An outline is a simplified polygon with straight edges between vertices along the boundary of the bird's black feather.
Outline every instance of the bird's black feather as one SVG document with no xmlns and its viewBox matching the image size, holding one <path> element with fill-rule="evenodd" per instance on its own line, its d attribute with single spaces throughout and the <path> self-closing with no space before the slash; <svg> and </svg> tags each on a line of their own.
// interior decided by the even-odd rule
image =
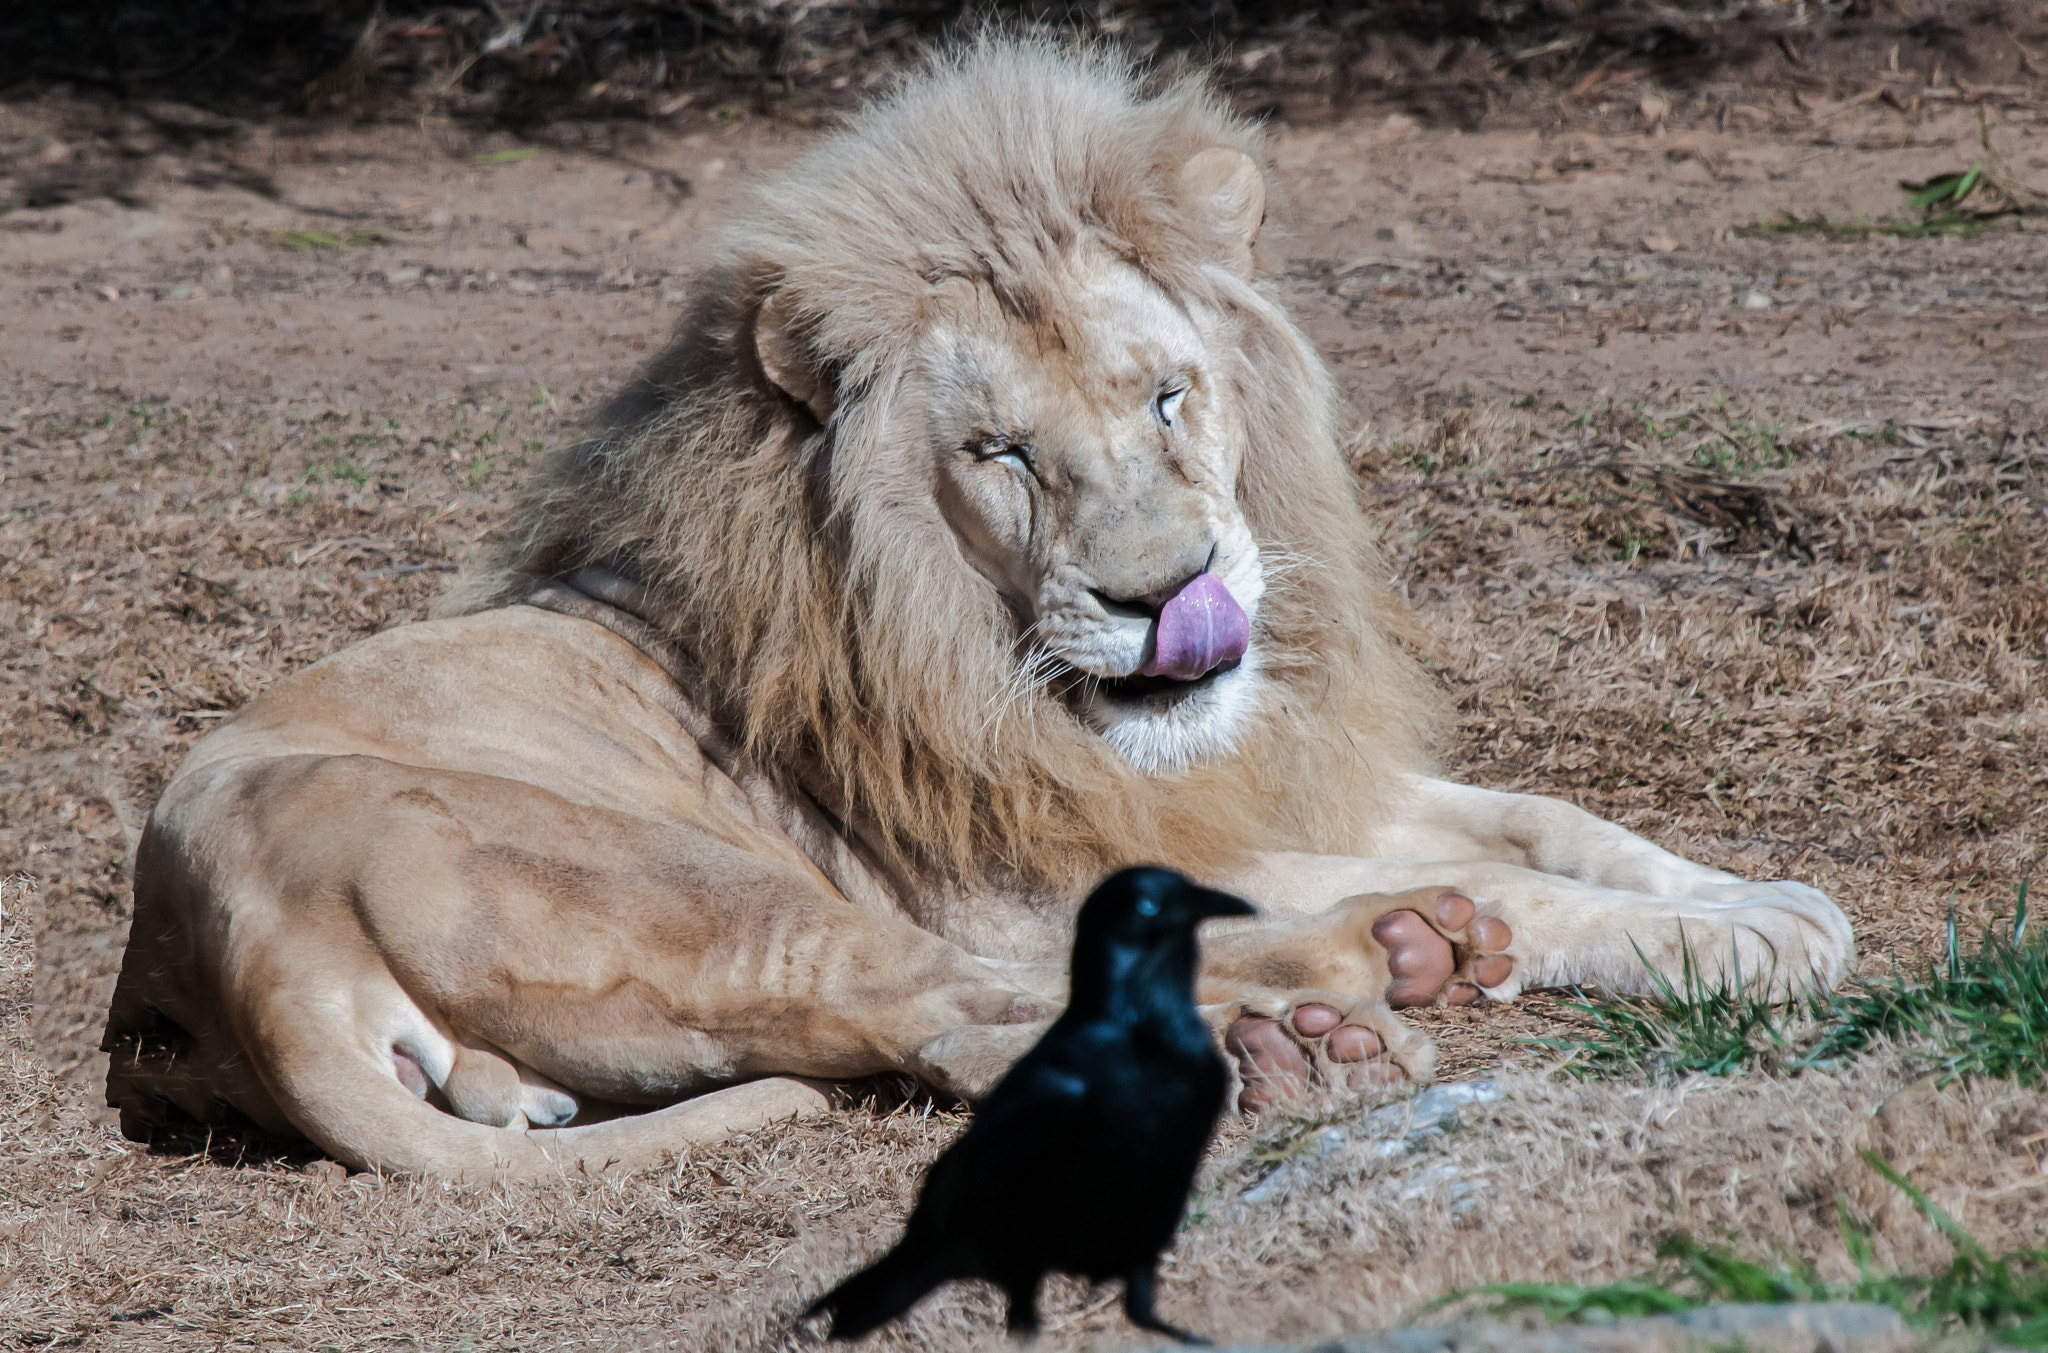
<svg viewBox="0 0 2048 1353">
<path fill-rule="evenodd" d="M 818 1299 L 810 1313 L 832 1312 L 834 1338 L 856 1338 L 901 1313 L 949 1278 L 981 1278 L 1008 1293 L 1012 1330 L 1036 1328 L 1036 1291 L 1044 1274 L 1057 1270 L 1097 1280 L 1125 1279 L 1125 1310 L 1139 1326 L 1193 1340 L 1158 1318 L 1151 1305 L 1157 1259 L 1170 1241 L 1226 1094 L 1228 1074 L 1194 1005 L 1197 924 L 1209 916 L 1251 914 L 1250 905 L 1161 869 L 1126 869 L 1103 882 L 1078 913 L 1068 1008 L 982 1103 L 967 1132 L 932 1165 L 901 1241 L 888 1255 Z"/>
</svg>

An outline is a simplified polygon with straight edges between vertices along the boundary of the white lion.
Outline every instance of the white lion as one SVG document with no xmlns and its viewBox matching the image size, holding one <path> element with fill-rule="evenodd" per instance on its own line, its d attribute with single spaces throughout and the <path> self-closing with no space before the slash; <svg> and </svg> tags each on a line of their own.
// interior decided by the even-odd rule
<svg viewBox="0 0 2048 1353">
<path fill-rule="evenodd" d="M 1104 870 L 1160 861 L 1251 897 L 1269 913 L 1208 942 L 1201 994 L 1256 1107 L 1305 1079 L 1428 1078 L 1432 1049 L 1391 1007 L 1513 997 L 1529 982 L 1638 987 L 1692 951 L 1711 976 L 1731 960 L 1772 988 L 1839 978 L 1853 955 L 1849 923 L 1823 895 L 1793 882 L 1754 883 L 1688 862 L 1562 802 L 1461 786 L 1430 775 L 1423 740 L 1437 701 L 1394 638 L 1410 621 L 1393 597 L 1337 441 L 1334 383 L 1256 265 L 1265 198 L 1258 135 L 1192 79 L 1149 92 L 1118 62 L 1030 42 L 986 41 L 947 56 L 777 177 L 729 231 L 677 344 L 613 405 L 597 438 L 556 457 L 513 522 L 508 545 L 429 622 L 382 633 L 287 680 L 195 747 L 157 805 L 138 856 L 135 923 L 109 1026 L 110 1096 L 138 1136 L 173 1111 L 210 1121 L 228 1108 L 364 1166 L 482 1175 L 647 1159 L 682 1142 L 821 1105 L 821 1081 L 901 1070 L 972 1098 L 988 1087 L 1058 1007 L 1074 906 Z"/>
</svg>

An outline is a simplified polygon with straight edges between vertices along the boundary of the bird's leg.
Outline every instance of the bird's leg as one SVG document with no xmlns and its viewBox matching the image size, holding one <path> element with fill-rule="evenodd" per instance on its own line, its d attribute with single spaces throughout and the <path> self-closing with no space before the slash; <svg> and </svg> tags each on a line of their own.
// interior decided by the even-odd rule
<svg viewBox="0 0 2048 1353">
<path fill-rule="evenodd" d="M 1207 1346 L 1208 1340 L 1164 1321 L 1155 1310 L 1156 1272 L 1153 1266 L 1147 1265 L 1132 1269 L 1125 1277 L 1124 1311 L 1131 1323 L 1139 1328 L 1166 1335 L 1183 1344 Z"/>
<path fill-rule="evenodd" d="M 1036 1338 L 1040 1326 L 1036 1299 L 1043 1274 L 1033 1274 L 1026 1277 L 1014 1278 L 1003 1283 L 1008 1303 L 1006 1326 L 1012 1336 L 1022 1339 Z"/>
</svg>

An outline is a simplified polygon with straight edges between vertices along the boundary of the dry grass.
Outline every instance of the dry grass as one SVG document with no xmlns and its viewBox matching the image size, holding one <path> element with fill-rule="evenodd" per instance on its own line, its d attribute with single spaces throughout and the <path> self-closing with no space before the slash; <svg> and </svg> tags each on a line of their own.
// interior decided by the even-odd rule
<svg viewBox="0 0 2048 1353">
<path fill-rule="evenodd" d="M 790 1345 L 789 1313 L 897 1223 L 919 1172 L 959 1124 L 925 1105 L 848 1112 L 819 1127 L 763 1133 L 637 1178 L 483 1190 L 302 1172 L 306 1158 L 261 1142 L 216 1142 L 190 1155 L 134 1153 L 88 1115 L 96 1025 L 126 914 L 123 822 L 212 715 L 351 637 L 418 614 L 450 562 L 487 530 L 497 493 L 554 417 L 543 401 L 474 398 L 415 410 L 181 411 L 97 393 L 15 419 L 0 611 L 23 636 L 2 674 L 12 706 L 0 823 L 43 889 L 6 893 L 0 1179 L 0 1324 L 20 1346 L 449 1347 Z M 1466 772 L 1485 782 L 1560 792 L 1721 864 L 1814 879 L 1853 908 L 1870 958 L 1929 939 L 1952 892 L 1967 920 L 2008 903 L 2012 879 L 2038 848 L 2043 803 L 2044 448 L 2036 431 L 1991 423 L 1864 429 L 1716 407 L 1712 416 L 1773 463 L 1735 465 L 1689 430 L 1659 441 L 1632 411 L 1460 410 L 1406 438 L 1364 443 L 1362 473 L 1417 601 L 1442 639 L 1432 659 L 1460 699 Z M 1225 1337 L 1305 1339 L 1391 1321 L 1453 1286 L 1525 1277 L 1600 1281 L 1642 1270 L 1659 1233 L 1676 1226 L 1843 1265 L 1830 1205 L 1838 1187 L 1876 1217 L 1883 1261 L 1926 1268 L 1947 1251 L 1854 1157 L 1872 1139 L 1991 1247 L 2042 1243 L 2048 1098 L 1999 1083 L 1912 1094 L 1871 1120 L 1904 1074 L 1882 1055 L 1840 1075 L 1640 1089 L 1508 1077 L 1512 1095 L 1421 1156 L 1384 1163 L 1355 1148 L 1303 1161 L 1273 1198 L 1243 1202 L 1273 1145 L 1227 1137 L 1167 1278 L 1173 1317 Z M 889 1343 L 950 1348 L 998 1344 L 993 1298 L 970 1288 L 937 1299 Z M 1516 1011 L 1431 1016 L 1454 1067 L 1483 1067 L 1554 1008 L 1538 1000 Z M 1050 1340 L 1062 1348 L 1126 1341 L 1109 1298 L 1068 1284 L 1049 1294 Z M 28 903 L 43 916 L 30 1048 Z M 1454 1216 L 1452 1183 L 1477 1189 L 1484 1205 Z M 1699 503 L 1761 502 L 1723 522 Z"/>
<path fill-rule="evenodd" d="M 1733 410 L 1705 390 L 1650 405 L 1592 411 L 1545 435 L 1513 421 L 1448 473 L 1432 459 L 1442 428 L 1407 443 L 1406 467 L 1367 472 L 1416 602 L 1435 619 L 1442 665 L 1462 704 L 1465 764 L 1485 782 L 1557 793 L 1727 867 L 1809 878 L 1852 907 L 1866 957 L 1929 937 L 1951 893 L 1970 927 L 2011 906 L 2014 886 L 2048 827 L 2048 708 L 2041 699 L 2048 593 L 2048 439 L 2024 422 L 1907 414 L 1824 421 L 1783 411 Z M 1368 457 L 1384 465 L 1403 454 L 1399 442 Z"/>
<path fill-rule="evenodd" d="M 422 614 L 445 573 L 485 535 L 529 445 L 559 438 L 571 403 L 515 386 L 429 402 L 355 396 L 338 357 L 315 403 L 180 404 L 90 383 L 118 325 L 167 321 L 109 306 L 76 361 L 79 383 L 38 385 L 0 415 L 0 869 L 39 881 L 0 888 L 0 1348 L 744 1346 L 787 1342 L 785 1315 L 898 1224 L 917 1174 L 959 1124 L 924 1105 L 875 1108 L 730 1144 L 634 1179 L 478 1190 L 304 1173 L 307 1156 L 251 1140 L 138 1153 L 96 1119 L 99 1024 L 126 929 L 128 836 L 172 763 L 224 711 L 349 640 Z M 1933 940 L 1952 897 L 1967 932 L 2009 907 L 2016 878 L 2047 843 L 2048 418 L 2024 349 L 1928 343 L 1891 387 L 1989 390 L 1938 408 L 1834 379 L 1760 408 L 1711 388 L 1657 389 L 1624 364 L 1615 406 L 1438 408 L 1415 428 L 1360 439 L 1361 482 L 1436 644 L 1430 658 L 1460 710 L 1444 753 L 1450 770 L 1485 784 L 1558 793 L 1711 863 L 1816 882 L 1852 911 L 1869 966 Z M 1641 1271 L 1665 1228 L 1808 1255 L 1845 1277 L 1829 1205 L 1838 1187 L 1875 1217 L 1887 1261 L 1925 1269 L 1948 1251 L 1854 1156 L 1867 1138 L 1996 1250 L 2042 1241 L 2048 1132 L 2042 1093 L 1991 1083 L 1895 1096 L 1906 1072 L 1882 1054 L 1838 1075 L 1647 1088 L 1503 1078 L 1514 1094 L 1419 1157 L 1380 1162 L 1349 1148 L 1305 1161 L 1264 1203 L 1242 1199 L 1279 1142 L 1228 1135 L 1162 1296 L 1171 1317 L 1226 1338 L 1306 1337 L 1388 1321 L 1453 1285 L 1504 1279 L 1599 1281 Z M 1555 1033 L 1558 1003 L 1537 995 L 1511 1009 L 1428 1013 L 1451 1075 L 1497 1070 L 1515 1035 Z M 887 1343 L 949 1349 L 1001 1343 L 988 1293 L 948 1292 Z M 1064 1285 L 1047 1302 L 1057 1348 L 1130 1342 L 1108 1298 Z M 1915 306 L 1961 284 L 1954 253 L 1828 254 L 1828 276 L 1914 267 Z M 586 324 L 456 308 L 447 314 L 530 341 L 549 322 L 589 345 L 605 313 L 582 291 L 559 300 Z M 2022 312 L 2033 274 L 1997 265 L 2010 290 L 1970 304 Z M 1392 294 L 1369 303 L 1417 325 L 1464 325 Z M 1454 1217 L 1452 1184 L 1483 1185 L 1481 1208 Z M 1875 304 L 1859 331 L 1906 346 Z M 356 293 L 340 282 L 304 302 L 340 308 Z M 141 271 L 80 284 L 140 286 Z"/>
</svg>

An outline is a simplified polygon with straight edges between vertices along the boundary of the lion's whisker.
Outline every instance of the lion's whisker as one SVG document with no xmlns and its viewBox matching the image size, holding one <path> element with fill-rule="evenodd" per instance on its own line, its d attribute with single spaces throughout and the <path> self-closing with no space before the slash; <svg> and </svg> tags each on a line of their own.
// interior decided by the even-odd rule
<svg viewBox="0 0 2048 1353">
<path fill-rule="evenodd" d="M 1042 687 L 1061 664 L 1056 654 L 1042 641 L 1033 641 L 1020 660 L 1007 671 L 985 705 L 979 735 L 999 748 L 1003 727 L 1010 714 L 1021 707 L 1035 691 Z M 1030 638 L 1043 621 L 1037 619 L 1019 635 L 1020 643 Z"/>
<path fill-rule="evenodd" d="M 1313 555 L 1293 551 L 1261 550 L 1262 576 L 1268 591 L 1293 591 L 1298 587 L 1297 576 L 1326 569 L 1326 565 Z"/>
</svg>

